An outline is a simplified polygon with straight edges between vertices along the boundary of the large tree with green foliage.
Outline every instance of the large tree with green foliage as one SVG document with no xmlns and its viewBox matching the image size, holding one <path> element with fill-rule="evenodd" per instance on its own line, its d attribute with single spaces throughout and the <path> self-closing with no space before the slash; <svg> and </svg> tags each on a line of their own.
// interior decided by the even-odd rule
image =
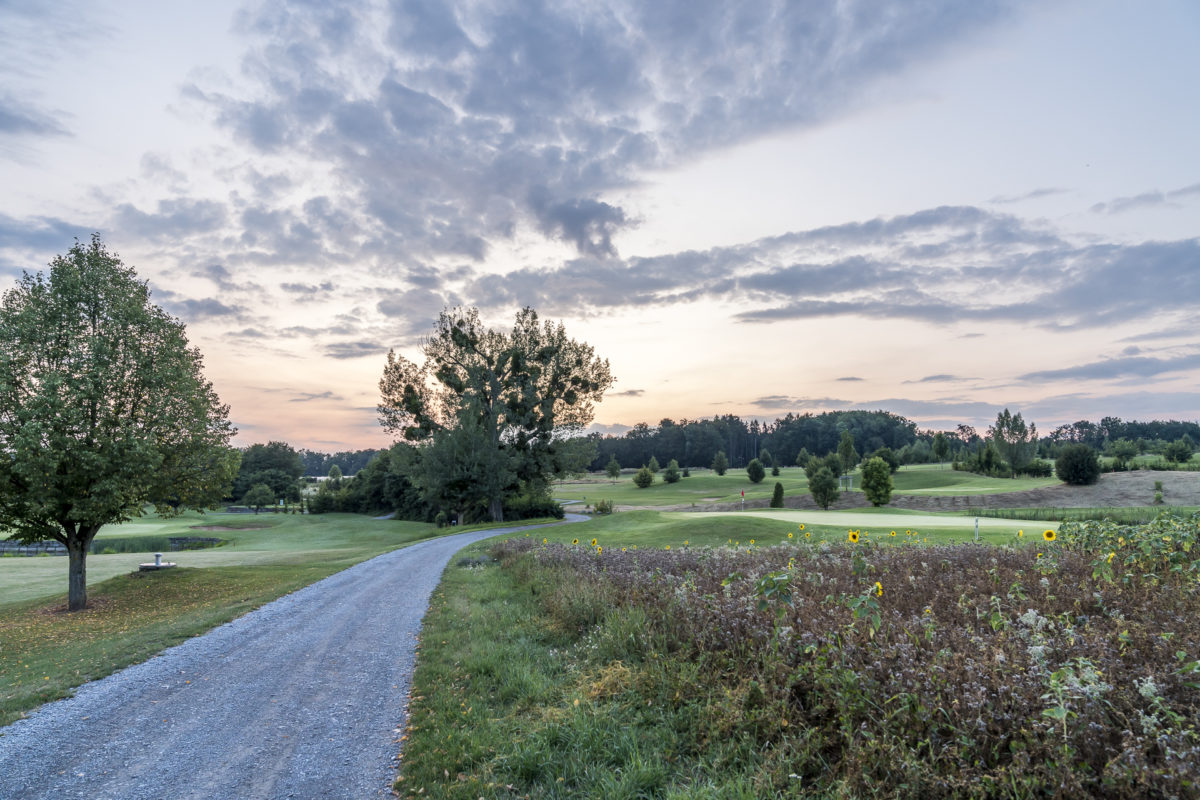
<svg viewBox="0 0 1200 800">
<path fill-rule="evenodd" d="M 478 452 L 476 482 L 487 485 L 487 509 L 494 520 L 502 521 L 504 498 L 519 492 L 544 493 L 550 479 L 564 469 L 560 461 L 562 442 L 581 431 L 593 418 L 594 406 L 613 382 L 608 362 L 595 356 L 591 346 L 568 338 L 563 325 L 540 321 L 534 309 L 521 309 L 510 332 L 485 328 L 476 309 L 450 309 L 440 314 L 431 337 L 422 344 L 424 361 L 421 365 L 390 351 L 380 384 L 381 400 L 378 409 L 384 429 L 411 442 L 448 447 L 452 451 L 470 441 L 472 452 Z M 451 443 L 445 436 L 465 427 L 464 440 Z M 491 453 L 477 451 L 481 441 Z"/>
<path fill-rule="evenodd" d="M 54 539 L 66 546 L 69 555 L 68 608 L 73 611 L 86 607 L 86 554 L 100 527 L 136 518 L 151 503 L 161 515 L 216 505 L 228 490 L 240 456 L 228 445 L 233 432 L 227 409 L 203 375 L 200 351 L 189 347 L 183 325 L 150 302 L 150 289 L 94 236 L 51 261 L 48 273 L 24 274 L 0 305 L 0 522 L 11 536 L 26 542 Z"/>
<path fill-rule="evenodd" d="M 1070 485 L 1090 485 L 1098 482 L 1101 472 L 1101 467 L 1097 453 L 1093 448 L 1086 444 L 1075 443 L 1066 445 L 1061 451 L 1055 463 L 1055 473 L 1060 480 Z"/>
</svg>

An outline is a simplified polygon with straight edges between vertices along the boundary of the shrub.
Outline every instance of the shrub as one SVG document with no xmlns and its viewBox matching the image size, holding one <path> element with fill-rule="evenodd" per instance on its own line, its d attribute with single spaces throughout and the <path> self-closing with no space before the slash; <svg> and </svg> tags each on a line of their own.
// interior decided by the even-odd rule
<svg viewBox="0 0 1200 800">
<path fill-rule="evenodd" d="M 1032 477 L 1050 477 L 1054 472 L 1054 467 L 1051 462 L 1039 459 L 1035 459 L 1020 469 L 1019 473 Z"/>
<path fill-rule="evenodd" d="M 652 473 L 657 474 L 660 469 L 660 465 L 656 458 L 652 456 L 647 467 Z"/>
<path fill-rule="evenodd" d="M 892 449 L 887 447 L 881 447 L 863 459 L 864 463 L 870 459 L 877 457 L 882 459 L 888 465 L 890 473 L 895 474 L 901 465 L 899 459 Z"/>
<path fill-rule="evenodd" d="M 620 477 L 621 467 L 614 454 L 610 459 L 605 468 L 606 473 L 610 479 L 615 482 Z"/>
<path fill-rule="evenodd" d="M 448 521 L 448 517 L 444 511 L 440 511 L 435 515 L 434 522 L 436 527 L 439 528 L 445 527 Z"/>
<path fill-rule="evenodd" d="M 1190 442 L 1184 439 L 1182 439 L 1169 443 L 1163 448 L 1163 456 L 1169 463 L 1185 463 L 1191 460 L 1193 451 Z"/>
<path fill-rule="evenodd" d="M 774 464 L 771 469 L 771 474 L 774 478 L 780 476 L 781 472 L 780 468 L 778 464 Z"/>
<path fill-rule="evenodd" d="M 765 470 L 762 463 L 759 459 L 755 458 L 750 461 L 746 469 L 748 477 L 751 482 L 756 484 L 761 482 L 765 477 Z"/>
<path fill-rule="evenodd" d="M 809 480 L 809 489 L 814 500 L 822 509 L 826 509 L 840 497 L 837 480 L 828 466 L 820 465 Z"/>
<path fill-rule="evenodd" d="M 718 475 L 721 476 L 725 475 L 728 468 L 728 461 L 724 451 L 718 451 L 711 465 L 711 469 Z"/>
<path fill-rule="evenodd" d="M 594 505 L 594 513 L 601 515 L 607 515 L 613 513 L 614 506 L 611 500 L 604 499 L 596 501 Z"/>
<path fill-rule="evenodd" d="M 634 475 L 633 481 L 637 488 L 644 489 L 653 484 L 655 478 L 654 474 L 647 466 L 643 466 Z"/>
<path fill-rule="evenodd" d="M 678 463 L 675 459 L 671 459 L 663 475 L 664 482 L 669 483 L 674 483 L 679 481 L 681 476 L 680 473 Z"/>
<path fill-rule="evenodd" d="M 782 483 L 776 482 L 774 486 L 773 494 L 770 503 L 771 508 L 784 508 L 784 491 Z"/>
<path fill-rule="evenodd" d="M 1089 485 L 1094 484 L 1098 481 L 1101 471 L 1097 452 L 1087 444 L 1077 443 L 1064 446 L 1055 464 L 1055 471 L 1059 479 L 1070 485 Z"/>
<path fill-rule="evenodd" d="M 506 520 L 537 519 L 535 518 L 552 517 L 558 519 L 564 519 L 564 512 L 561 505 L 548 496 L 544 495 L 519 495 L 505 500 L 503 506 L 504 515 Z"/>
<path fill-rule="evenodd" d="M 688 467 L 684 467 L 682 471 L 682 477 L 686 478 L 691 476 L 690 475 L 690 470 Z"/>
<path fill-rule="evenodd" d="M 876 507 L 888 504 L 893 488 L 893 482 L 889 465 L 882 457 L 872 457 L 865 462 L 862 467 L 862 489 L 868 500 Z"/>
</svg>

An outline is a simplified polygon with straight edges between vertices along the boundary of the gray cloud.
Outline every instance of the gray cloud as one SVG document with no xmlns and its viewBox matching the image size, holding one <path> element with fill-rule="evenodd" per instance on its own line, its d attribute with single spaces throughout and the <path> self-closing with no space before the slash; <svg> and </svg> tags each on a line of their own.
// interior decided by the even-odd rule
<svg viewBox="0 0 1200 800">
<path fill-rule="evenodd" d="M 812 397 L 802 397 L 783 395 L 768 395 L 750 401 L 751 405 L 764 409 L 793 410 L 800 410 L 817 408 L 824 409 L 841 408 L 850 406 L 850 401 L 827 397 L 816 398 Z"/>
<path fill-rule="evenodd" d="M 992 204 L 1012 204 L 1034 199 L 1066 193 L 1067 189 L 1047 187 L 1032 190 L 1023 194 L 1007 196 L 1003 195 L 998 195 L 990 198 L 988 202 Z"/>
<path fill-rule="evenodd" d="M 0 249 L 6 250 L 11 249 L 26 253 L 33 252 L 42 254 L 63 253 L 73 244 L 74 239 L 86 240 L 94 229 L 52 217 L 36 217 L 20 220 L 0 213 Z"/>
<path fill-rule="evenodd" d="M 15 136 L 70 136 L 70 132 L 60 124 L 56 118 L 41 110 L 31 103 L 21 102 L 10 94 L 0 95 L 0 135 Z"/>
<path fill-rule="evenodd" d="M 1196 183 L 1178 189 L 1165 192 L 1156 190 L 1133 196 L 1123 197 L 1093 205 L 1090 210 L 1095 213 L 1115 214 L 1138 209 L 1166 205 L 1179 206 L 1174 201 L 1194 195 L 1200 195 L 1200 183 Z"/>
<path fill-rule="evenodd" d="M 127 203 L 118 205 L 111 220 L 116 233 L 134 238 L 173 240 L 191 235 L 213 232 L 223 227 L 227 220 L 227 209 L 223 204 L 208 200 L 198 200 L 183 197 L 157 202 L 157 211 L 145 212 Z"/>
<path fill-rule="evenodd" d="M 571 243 L 582 256 L 604 259 L 616 255 L 618 233 L 634 224 L 625 210 L 600 199 L 601 193 L 633 183 L 644 169 L 674 166 L 711 150 L 790 127 L 818 124 L 852 105 L 874 81 L 937 54 L 1010 15 L 1009 2 L 892 3 L 885 11 L 849 8 L 833 0 L 810 3 L 750 2 L 733 7 L 710 0 L 580 6 L 505 0 L 489 4 L 401 0 L 372 15 L 349 3 L 309 4 L 264 3 L 241 15 L 237 26 L 255 42 L 243 66 L 251 87 L 239 97 L 198 84 L 187 87 L 186 96 L 214 109 L 218 122 L 255 150 L 296 156 L 330 166 L 341 188 L 329 207 L 342 208 L 356 236 L 318 227 L 319 210 L 304 208 L 287 226 L 317 233 L 316 252 L 334 242 L 367 242 L 404 264 L 448 256 L 483 260 L 492 241 L 512 239 L 522 229 Z M 272 253 L 262 219 L 240 219 L 251 245 Z"/>
<path fill-rule="evenodd" d="M 645 394 L 645 390 L 639 389 L 632 389 L 608 394 L 607 396 L 614 397 L 640 397 Z"/>
<path fill-rule="evenodd" d="M 967 380 L 976 380 L 973 378 L 964 378 L 959 376 L 948 374 L 936 374 L 913 380 L 907 380 L 903 382 L 909 384 L 930 383 L 953 382 Z"/>
<path fill-rule="evenodd" d="M 840 382 L 861 382 L 865 380 L 864 378 L 855 376 L 846 376 L 835 379 Z"/>
<path fill-rule="evenodd" d="M 366 341 L 330 343 L 324 346 L 323 350 L 326 355 L 332 358 L 341 360 L 380 355 L 387 352 L 388 348 L 378 342 Z"/>
<path fill-rule="evenodd" d="M 1140 378 L 1148 378 L 1164 374 L 1200 368 L 1200 352 L 1183 355 L 1161 358 L 1146 356 L 1124 356 L 1060 369 L 1036 371 L 1020 376 L 1021 380 L 1037 382 L 1042 381 L 1057 381 L 1065 379 L 1101 380 Z"/>
<path fill-rule="evenodd" d="M 246 310 L 239 306 L 228 305 L 214 298 L 207 298 L 197 299 L 193 298 L 175 299 L 177 295 L 165 290 L 159 289 L 154 293 L 162 299 L 161 305 L 168 312 L 187 321 L 197 321 L 210 318 L 231 317 L 239 317 Z"/>
<path fill-rule="evenodd" d="M 335 400 L 339 401 L 345 398 L 328 390 L 323 392 L 318 393 L 300 392 L 294 398 L 290 398 L 288 402 L 309 402 L 319 400 Z"/>
</svg>

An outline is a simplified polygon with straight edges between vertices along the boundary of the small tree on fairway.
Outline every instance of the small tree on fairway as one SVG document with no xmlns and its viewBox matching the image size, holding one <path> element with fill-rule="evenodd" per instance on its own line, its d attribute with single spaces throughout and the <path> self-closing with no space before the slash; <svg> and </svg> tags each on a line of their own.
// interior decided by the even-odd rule
<svg viewBox="0 0 1200 800">
<path fill-rule="evenodd" d="M 943 432 L 939 432 L 934 435 L 932 446 L 932 450 L 940 465 L 945 461 L 950 449 L 950 444 L 948 439 Z"/>
<path fill-rule="evenodd" d="M 773 458 L 767 449 L 763 448 L 760 452 L 759 457 L 760 462 L 762 463 L 764 467 L 770 467 L 774 465 L 774 461 Z"/>
<path fill-rule="evenodd" d="M 1168 462 L 1175 463 L 1187 463 L 1192 458 L 1193 450 L 1190 440 L 1181 439 L 1167 444 L 1163 450 L 1163 456 Z"/>
<path fill-rule="evenodd" d="M 889 465 L 882 457 L 872 457 L 863 464 L 861 481 L 863 492 L 872 505 L 878 507 L 888 503 L 893 489 L 893 482 Z"/>
<path fill-rule="evenodd" d="M 75 611 L 86 607 L 86 554 L 101 525 L 119 523 L 140 515 L 148 503 L 164 516 L 216 505 L 227 491 L 238 466 L 239 454 L 228 446 L 234 431 L 227 418 L 228 412 L 202 374 L 200 352 L 189 347 L 182 324 L 151 303 L 149 289 L 116 255 L 108 252 L 97 235 L 51 261 L 48 274 L 25 275 L 0 303 L 0 527 L 24 543 L 53 539 L 65 545 L 69 554 L 68 610 Z"/>
<path fill-rule="evenodd" d="M 756 458 L 750 461 L 746 469 L 748 477 L 751 482 L 756 484 L 761 482 L 765 476 L 765 470 L 761 462 Z"/>
<path fill-rule="evenodd" d="M 620 475 L 621 467 L 614 454 L 610 459 L 605 468 L 606 473 L 612 482 L 616 482 Z"/>
<path fill-rule="evenodd" d="M 1073 485 L 1091 485 L 1097 482 L 1101 473 L 1101 469 L 1096 450 L 1085 444 L 1077 443 L 1068 445 L 1062 449 L 1055 463 L 1055 471 L 1058 478 L 1064 482 Z"/>
<path fill-rule="evenodd" d="M 771 474 L 774 478 L 780 476 L 781 472 L 780 468 L 778 464 L 774 464 L 771 469 Z"/>
<path fill-rule="evenodd" d="M 771 508 L 784 508 L 784 490 L 781 482 L 775 482 L 773 493 L 770 503 Z"/>
<path fill-rule="evenodd" d="M 726 474 L 728 467 L 728 461 L 724 451 L 718 451 L 711 465 L 711 468 L 717 475 L 722 476 Z"/>
<path fill-rule="evenodd" d="M 843 431 L 840 440 L 837 450 L 837 454 L 840 460 L 843 474 L 847 474 L 853 471 L 859 460 L 860 456 L 854 445 L 854 439 L 852 435 L 849 431 Z"/>
<path fill-rule="evenodd" d="M 633 481 L 636 487 L 642 489 L 647 488 L 654 483 L 655 475 L 647 466 L 643 466 L 634 475 Z"/>
<path fill-rule="evenodd" d="M 795 460 L 795 465 L 802 468 L 806 468 L 811 456 L 806 448 L 801 448 Z"/>
<path fill-rule="evenodd" d="M 657 474 L 660 469 L 660 464 L 654 456 L 651 456 L 649 463 L 647 467 L 652 473 Z"/>
<path fill-rule="evenodd" d="M 667 483 L 674 483 L 679 481 L 681 477 L 677 460 L 671 459 L 666 469 L 663 474 L 663 480 Z"/>
<path fill-rule="evenodd" d="M 1114 459 L 1114 469 L 1118 471 L 1128 470 L 1130 461 L 1139 454 L 1136 443 L 1126 438 L 1121 438 L 1115 440 L 1110 443 L 1109 448 L 1111 454 Z"/>
<path fill-rule="evenodd" d="M 250 488 L 242 499 L 242 504 L 254 510 L 255 514 L 259 513 L 263 507 L 273 505 L 276 498 L 270 487 L 265 484 L 257 484 Z"/>
<path fill-rule="evenodd" d="M 828 466 L 820 465 L 809 480 L 809 490 L 814 500 L 822 509 L 826 509 L 840 497 L 837 479 Z"/>
</svg>

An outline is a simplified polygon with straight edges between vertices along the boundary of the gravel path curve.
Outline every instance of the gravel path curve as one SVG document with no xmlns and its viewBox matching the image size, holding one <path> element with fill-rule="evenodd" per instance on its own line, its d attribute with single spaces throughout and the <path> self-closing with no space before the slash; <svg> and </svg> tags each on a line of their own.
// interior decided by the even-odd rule
<svg viewBox="0 0 1200 800">
<path fill-rule="evenodd" d="M 422 542 L 365 561 L 173 648 L 152 659 L 81 687 L 74 697 L 48 705 L 0 731 L 0 798 L 119 800 L 197 799 L 368 798 L 392 796 L 399 732 L 404 727 L 418 631 L 431 594 L 452 554 L 471 542 L 525 528 L 515 527 L 454 535 Z M 588 519 L 579 515 L 567 515 L 570 523 Z"/>
</svg>

